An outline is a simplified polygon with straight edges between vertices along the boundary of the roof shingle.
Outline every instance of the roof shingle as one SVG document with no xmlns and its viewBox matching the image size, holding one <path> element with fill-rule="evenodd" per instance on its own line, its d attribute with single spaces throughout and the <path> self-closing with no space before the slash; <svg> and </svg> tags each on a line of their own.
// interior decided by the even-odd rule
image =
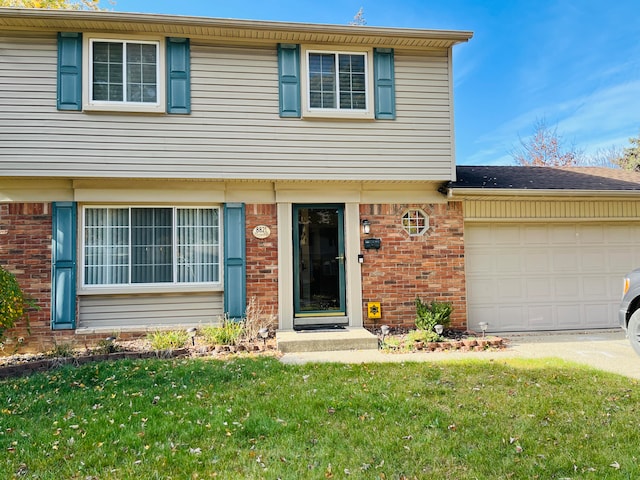
<svg viewBox="0 0 640 480">
<path fill-rule="evenodd" d="M 618 169 L 599 167 L 566 167 L 560 168 L 516 166 L 457 166 L 457 181 L 449 183 L 449 188 L 455 192 L 456 189 L 489 189 L 554 190 L 607 191 L 640 191 L 640 173 Z"/>
</svg>

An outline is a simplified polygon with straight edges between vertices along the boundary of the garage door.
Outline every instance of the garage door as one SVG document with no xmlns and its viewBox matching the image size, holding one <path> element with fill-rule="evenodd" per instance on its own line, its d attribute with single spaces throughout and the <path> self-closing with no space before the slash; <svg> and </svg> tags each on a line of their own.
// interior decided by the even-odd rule
<svg viewBox="0 0 640 480">
<path fill-rule="evenodd" d="M 629 271 L 640 266 L 640 223 L 619 223 L 591 222 L 551 224 L 543 223 L 513 224 L 491 223 L 465 224 L 465 242 L 469 329 L 478 330 L 478 322 L 489 322 L 489 332 L 557 330 L 618 327 L 617 308 L 621 297 L 622 277 Z"/>
</svg>

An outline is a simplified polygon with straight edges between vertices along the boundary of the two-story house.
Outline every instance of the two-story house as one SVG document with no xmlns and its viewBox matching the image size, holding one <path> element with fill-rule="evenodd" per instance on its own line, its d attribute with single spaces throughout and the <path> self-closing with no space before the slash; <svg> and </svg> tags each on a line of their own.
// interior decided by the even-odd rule
<svg viewBox="0 0 640 480">
<path fill-rule="evenodd" d="M 266 22 L 127 13 L 0 9 L 0 208 L 0 263 L 16 274 L 24 288 L 42 308 L 31 315 L 31 336 L 25 339 L 37 347 L 65 337 L 103 338 L 110 331 L 139 332 L 156 327 L 216 323 L 223 314 L 241 318 L 250 299 L 277 317 L 282 331 L 326 325 L 357 327 L 380 324 L 412 325 L 415 296 L 454 303 L 453 325 L 466 326 L 462 203 L 448 199 L 440 187 L 455 178 L 452 70 L 452 47 L 471 38 L 470 32 Z"/>
</svg>

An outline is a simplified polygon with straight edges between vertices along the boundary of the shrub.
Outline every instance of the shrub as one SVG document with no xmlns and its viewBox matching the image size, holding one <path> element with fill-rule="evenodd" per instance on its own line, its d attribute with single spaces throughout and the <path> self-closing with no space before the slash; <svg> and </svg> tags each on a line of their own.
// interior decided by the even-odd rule
<svg viewBox="0 0 640 480">
<path fill-rule="evenodd" d="M 444 327 L 448 326 L 450 322 L 450 316 L 453 310 L 451 303 L 447 302 L 442 302 L 432 301 L 429 303 L 423 303 L 420 297 L 416 297 L 415 303 L 416 307 L 416 327 L 421 330 L 432 331 L 434 330 L 435 325 L 440 324 Z"/>
<path fill-rule="evenodd" d="M 62 343 L 58 344 L 58 343 L 54 341 L 54 345 L 52 349 L 48 352 L 48 356 L 56 358 L 70 358 L 74 356 L 74 345 L 71 343 Z"/>
<path fill-rule="evenodd" d="M 433 342 L 437 342 L 442 341 L 442 337 L 433 331 L 421 330 L 411 330 L 407 335 L 407 340 L 410 342 L 416 342 L 421 341 L 426 343 Z"/>
<path fill-rule="evenodd" d="M 184 330 L 176 330 L 172 331 L 158 331 L 147 334 L 147 338 L 150 342 L 153 349 L 158 350 L 173 350 L 184 346 L 189 337 L 188 333 Z"/>
<path fill-rule="evenodd" d="M 0 266 L 0 339 L 3 338 L 4 331 L 14 326 L 16 322 L 22 318 L 27 318 L 27 312 L 29 308 L 35 308 L 35 304 L 32 300 L 25 297 L 21 289 L 15 276 Z"/>
<path fill-rule="evenodd" d="M 202 328 L 202 333 L 205 339 L 206 343 L 216 345 L 235 345 L 243 334 L 244 328 L 244 323 L 240 321 L 231 321 L 225 318 L 220 326 L 209 325 Z"/>
</svg>

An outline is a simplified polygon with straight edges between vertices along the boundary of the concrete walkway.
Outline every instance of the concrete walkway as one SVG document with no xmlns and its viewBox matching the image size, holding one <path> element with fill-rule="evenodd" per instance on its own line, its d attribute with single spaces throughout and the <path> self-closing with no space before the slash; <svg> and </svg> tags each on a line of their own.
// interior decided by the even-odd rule
<svg viewBox="0 0 640 480">
<path fill-rule="evenodd" d="M 361 350 L 322 352 L 289 353 L 284 355 L 280 361 L 289 364 L 299 364 L 309 362 L 372 363 L 379 362 L 430 362 L 461 359 L 494 360 L 513 358 L 557 358 L 590 366 L 598 369 L 615 373 L 640 380 L 640 357 L 636 354 L 622 330 L 592 330 L 594 331 L 564 332 L 548 332 L 537 334 L 504 334 L 503 338 L 507 339 L 507 348 L 493 351 L 473 352 L 448 351 L 439 353 L 431 352 L 419 352 L 403 354 L 394 354 L 373 350 Z"/>
</svg>

